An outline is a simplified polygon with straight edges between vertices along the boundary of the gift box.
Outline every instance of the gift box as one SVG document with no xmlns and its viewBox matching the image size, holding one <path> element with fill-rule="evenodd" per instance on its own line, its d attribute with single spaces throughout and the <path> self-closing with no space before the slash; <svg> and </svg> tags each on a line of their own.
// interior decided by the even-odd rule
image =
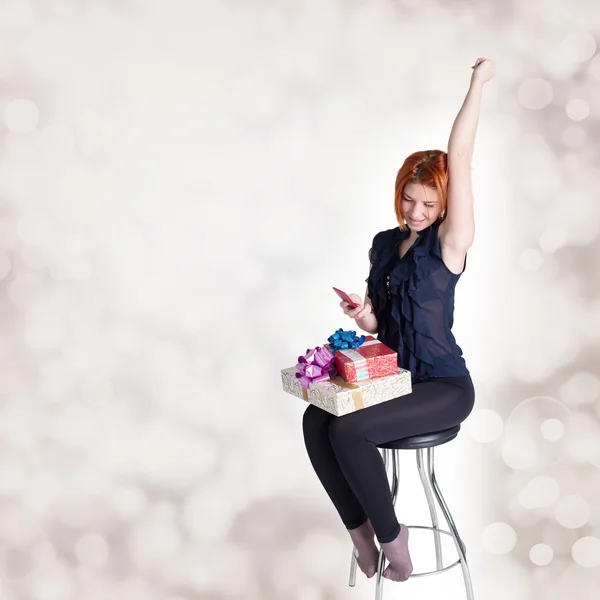
<svg viewBox="0 0 600 600">
<path fill-rule="evenodd" d="M 310 383 L 307 390 L 301 386 L 300 381 L 296 376 L 296 366 L 281 370 L 282 382 L 284 391 L 300 398 L 336 416 L 340 416 L 408 394 L 412 393 L 411 372 L 400 368 L 396 365 L 394 374 L 373 379 L 367 379 L 355 382 L 348 382 L 338 376 L 319 383 Z"/>
<path fill-rule="evenodd" d="M 335 352 L 334 363 L 339 376 L 348 382 L 356 382 L 396 374 L 398 370 L 398 363 L 397 352 L 383 344 L 372 336 L 366 336 L 363 344 L 356 348 L 340 349 Z"/>
</svg>

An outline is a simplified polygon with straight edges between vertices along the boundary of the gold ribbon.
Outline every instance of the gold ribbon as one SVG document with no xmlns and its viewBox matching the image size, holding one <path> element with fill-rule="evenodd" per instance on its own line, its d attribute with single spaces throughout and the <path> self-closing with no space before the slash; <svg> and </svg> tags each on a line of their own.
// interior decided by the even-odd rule
<svg viewBox="0 0 600 600">
<path fill-rule="evenodd" d="M 335 384 L 341 387 L 352 391 L 352 398 L 356 410 L 363 409 L 364 407 L 364 402 L 362 393 L 360 390 L 359 386 L 344 380 L 339 376 L 337 376 L 329 379 L 330 382 Z M 302 388 L 303 399 L 308 402 L 308 390 L 303 387 Z"/>
</svg>

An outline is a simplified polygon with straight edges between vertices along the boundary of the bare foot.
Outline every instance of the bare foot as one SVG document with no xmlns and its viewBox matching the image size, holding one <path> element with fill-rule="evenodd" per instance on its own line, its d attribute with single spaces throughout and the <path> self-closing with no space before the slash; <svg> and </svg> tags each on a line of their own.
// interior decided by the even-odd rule
<svg viewBox="0 0 600 600">
<path fill-rule="evenodd" d="M 374 537 L 374 531 L 368 519 L 364 524 L 352 530 L 348 530 L 351 538 L 358 553 L 358 565 L 367 578 L 373 577 L 377 570 L 379 552 L 375 544 Z"/>
<path fill-rule="evenodd" d="M 413 570 L 413 567 L 408 546 L 409 530 L 405 525 L 401 524 L 401 530 L 397 537 L 391 542 L 381 544 L 382 549 L 389 563 L 383 574 L 384 577 L 393 581 L 406 581 L 409 577 Z"/>
</svg>

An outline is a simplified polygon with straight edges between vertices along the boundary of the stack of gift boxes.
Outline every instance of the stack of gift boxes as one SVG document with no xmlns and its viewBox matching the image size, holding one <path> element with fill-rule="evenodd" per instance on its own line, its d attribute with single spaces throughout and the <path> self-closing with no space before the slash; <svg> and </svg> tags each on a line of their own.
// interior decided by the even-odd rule
<svg viewBox="0 0 600 600">
<path fill-rule="evenodd" d="M 345 331 L 339 328 L 328 340 L 328 344 L 307 350 L 306 355 L 298 357 L 298 364 L 294 367 L 283 369 L 281 373 L 284 391 L 300 398 L 336 416 L 340 416 L 411 393 L 412 389 L 410 372 L 398 367 L 397 353 L 371 336 L 357 336 L 355 331 Z"/>
</svg>

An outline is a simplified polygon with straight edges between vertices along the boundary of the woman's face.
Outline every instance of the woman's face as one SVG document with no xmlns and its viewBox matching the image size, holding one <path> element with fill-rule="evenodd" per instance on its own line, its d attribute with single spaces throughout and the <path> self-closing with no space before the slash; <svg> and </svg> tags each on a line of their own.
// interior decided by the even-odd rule
<svg viewBox="0 0 600 600">
<path fill-rule="evenodd" d="M 402 198 L 402 212 L 409 228 L 413 231 L 419 231 L 426 228 L 435 222 L 438 218 L 441 212 L 440 203 L 436 189 L 424 186 L 417 183 L 407 183 L 404 188 Z"/>
</svg>

